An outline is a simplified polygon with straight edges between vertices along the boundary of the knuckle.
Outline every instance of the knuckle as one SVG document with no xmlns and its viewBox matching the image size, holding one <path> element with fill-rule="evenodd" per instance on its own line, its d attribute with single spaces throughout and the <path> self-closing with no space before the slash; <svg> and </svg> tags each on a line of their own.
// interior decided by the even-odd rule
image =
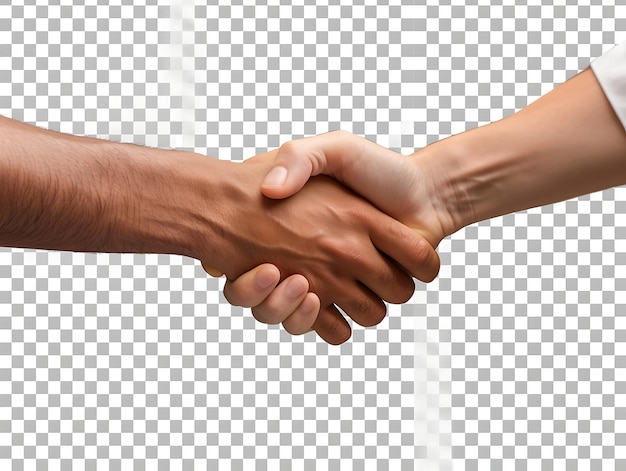
<svg viewBox="0 0 626 471">
<path fill-rule="evenodd" d="M 242 306 L 240 298 L 239 293 L 237 293 L 237 286 L 233 283 L 236 283 L 228 279 L 224 287 L 223 294 L 228 303 L 234 306 Z"/>
<path fill-rule="evenodd" d="M 339 345 L 345 342 L 350 338 L 351 332 L 349 327 L 338 324 L 329 327 L 326 329 L 323 335 L 320 333 L 323 339 L 330 344 L 335 345 Z"/>
<path fill-rule="evenodd" d="M 314 329 L 321 338 L 329 344 L 336 345 L 342 344 L 350 338 L 351 332 L 350 328 L 344 320 L 330 316 L 320 315 L 313 326 Z"/>
<path fill-rule="evenodd" d="M 425 267 L 428 269 L 421 274 L 420 278 L 425 282 L 430 282 L 434 280 L 438 274 L 440 267 L 440 261 L 439 256 L 432 246 L 425 240 L 422 239 L 417 249 L 417 255 L 420 267 Z"/>
<path fill-rule="evenodd" d="M 385 318 L 386 314 L 386 308 L 384 303 L 380 302 L 376 303 L 369 300 L 358 303 L 361 305 L 360 310 L 362 314 L 358 323 L 364 327 L 371 327 L 379 324 Z"/>
<path fill-rule="evenodd" d="M 395 280 L 393 284 L 394 289 L 393 298 L 385 299 L 389 302 L 397 304 L 401 304 L 407 302 L 413 295 L 415 291 L 415 285 L 412 278 L 408 276 L 402 275 Z"/>
<path fill-rule="evenodd" d="M 252 308 L 252 313 L 255 319 L 260 322 L 264 324 L 274 325 L 281 323 L 283 319 L 281 317 L 280 313 L 268 306 L 260 305 Z"/>
<path fill-rule="evenodd" d="M 316 143 L 316 139 L 320 139 L 318 135 L 310 138 L 299 139 L 288 141 L 281 145 L 277 154 L 278 158 L 291 160 L 291 163 L 299 162 L 302 163 L 306 162 L 308 166 L 307 170 L 311 176 L 322 174 L 328 174 L 332 167 L 329 163 L 327 159 L 325 146 L 321 142 Z"/>
<path fill-rule="evenodd" d="M 339 239 L 333 238 L 325 241 L 327 251 L 334 260 L 346 264 L 357 264 L 363 261 L 363 254 L 362 248 L 356 241 L 348 239 Z"/>
<path fill-rule="evenodd" d="M 298 336 L 303 334 L 307 332 L 309 330 L 302 326 L 294 323 L 291 323 L 286 320 L 282 323 L 284 329 L 290 334 L 294 336 Z"/>
<path fill-rule="evenodd" d="M 386 308 L 384 303 L 379 298 L 375 298 L 374 295 L 369 296 L 364 293 L 344 301 L 341 306 L 346 314 L 356 323 L 364 327 L 370 327 L 376 325 L 382 321 L 386 314 Z"/>
<path fill-rule="evenodd" d="M 350 133 L 345 130 L 341 129 L 339 129 L 331 131 L 328 133 L 334 137 L 344 139 L 349 136 L 353 136 L 354 135 Z"/>
<path fill-rule="evenodd" d="M 416 261 L 421 264 L 427 263 L 430 259 L 433 249 L 428 242 L 421 238 L 417 238 L 413 245 L 413 253 Z"/>
<path fill-rule="evenodd" d="M 302 334 L 298 332 L 297 329 L 291 327 L 290 324 L 283 322 L 283 327 L 286 332 L 293 336 L 297 336 Z"/>
<path fill-rule="evenodd" d="M 281 155 L 285 155 L 289 156 L 294 155 L 298 155 L 301 145 L 298 141 L 292 140 L 284 143 L 280 146 L 278 154 Z"/>
<path fill-rule="evenodd" d="M 415 291 L 415 285 L 411 276 L 393 261 L 388 259 L 385 269 L 380 270 L 376 280 L 378 288 L 376 292 L 381 293 L 380 297 L 386 301 L 395 304 L 401 304 L 409 300 Z"/>
<path fill-rule="evenodd" d="M 405 242 L 409 251 L 410 268 L 417 276 L 421 281 L 430 282 L 437 276 L 439 269 L 439 258 L 433 247 L 424 239 L 419 236 Z"/>
</svg>

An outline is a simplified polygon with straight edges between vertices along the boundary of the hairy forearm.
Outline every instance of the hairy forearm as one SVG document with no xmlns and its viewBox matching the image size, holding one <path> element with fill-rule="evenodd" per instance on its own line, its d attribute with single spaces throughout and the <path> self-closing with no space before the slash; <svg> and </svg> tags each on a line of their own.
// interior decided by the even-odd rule
<svg viewBox="0 0 626 471">
<path fill-rule="evenodd" d="M 218 165 L 217 161 L 193 154 L 155 149 L 52 132 L 0 117 L 0 245 L 5 246 L 80 251 L 178 253 L 193 256 L 190 239 L 193 233 L 190 203 L 198 199 L 190 187 L 197 179 L 189 169 L 192 162 L 197 176 L 199 164 L 207 166 L 204 183 L 209 183 L 213 165 Z M 207 198 L 206 204 L 211 204 L 211 199 Z"/>
<path fill-rule="evenodd" d="M 592 71 L 588 69 L 512 116 L 449 138 L 423 149 L 412 156 L 431 176 L 434 189 L 450 214 L 450 222 L 446 236 L 471 223 L 524 209 L 548 204 L 626 183 L 626 133 L 603 92 Z"/>
</svg>

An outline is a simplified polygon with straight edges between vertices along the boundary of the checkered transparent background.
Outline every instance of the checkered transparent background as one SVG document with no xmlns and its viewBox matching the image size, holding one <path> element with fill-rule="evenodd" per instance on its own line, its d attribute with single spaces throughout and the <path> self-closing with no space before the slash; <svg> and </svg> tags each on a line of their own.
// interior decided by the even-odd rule
<svg viewBox="0 0 626 471">
<path fill-rule="evenodd" d="M 278 328 L 257 324 L 248 311 L 228 306 L 220 291 L 224 281 L 208 278 L 195 261 L 175 256 L 86 254 L 0 249 L 0 460 L 6 469 L 443 469 L 560 469 L 617 470 L 626 468 L 626 359 L 626 190 L 620 188 L 474 225 L 445 240 L 439 247 L 443 265 L 439 279 L 427 286 L 419 284 L 411 304 L 391 307 L 389 317 L 375 329 L 356 328 L 350 342 L 331 348 L 311 335 L 293 338 Z M 406 153 L 454 133 L 501 118 L 519 109 L 581 70 L 615 43 L 626 39 L 626 2 L 445 2 L 424 1 L 330 2 L 100 2 L 0 2 L 0 114 L 55 130 L 153 146 L 186 148 L 222 159 L 241 160 L 291 139 L 342 128 Z"/>
</svg>

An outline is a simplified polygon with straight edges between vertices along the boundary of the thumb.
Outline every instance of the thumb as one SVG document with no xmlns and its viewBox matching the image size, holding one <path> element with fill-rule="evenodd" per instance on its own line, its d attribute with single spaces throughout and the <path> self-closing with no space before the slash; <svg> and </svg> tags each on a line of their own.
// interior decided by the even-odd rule
<svg viewBox="0 0 626 471">
<path fill-rule="evenodd" d="M 314 157 L 307 146 L 298 144 L 293 141 L 282 145 L 279 149 L 272 167 L 266 176 L 262 184 L 262 191 L 265 196 L 275 199 L 282 199 L 291 196 L 299 191 L 313 174 L 313 170 L 314 166 L 312 160 Z"/>
<path fill-rule="evenodd" d="M 333 131 L 325 134 L 287 142 L 278 149 L 273 166 L 262 185 L 262 193 L 269 198 L 280 199 L 293 195 L 303 187 L 311 176 L 322 174 L 333 177 L 374 203 L 381 186 L 388 188 L 388 181 L 398 180 L 394 170 L 398 171 L 399 162 L 395 153 L 363 138 L 344 131 Z M 392 172 L 391 180 L 381 180 L 381 171 L 384 176 Z M 371 159 L 365 157 L 374 155 L 378 157 Z M 369 163 L 366 165 L 361 164 L 365 159 Z"/>
<path fill-rule="evenodd" d="M 213 277 L 218 278 L 224 275 L 223 271 L 216 268 L 203 261 L 202 260 L 201 264 L 206 273 Z"/>
</svg>

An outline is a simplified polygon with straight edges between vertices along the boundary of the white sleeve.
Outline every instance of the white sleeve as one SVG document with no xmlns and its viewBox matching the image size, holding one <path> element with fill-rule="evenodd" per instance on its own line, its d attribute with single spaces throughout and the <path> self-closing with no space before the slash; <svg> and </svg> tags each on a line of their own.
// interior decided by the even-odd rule
<svg viewBox="0 0 626 471">
<path fill-rule="evenodd" d="M 591 63 L 591 67 L 603 90 L 621 122 L 626 130 L 626 42 L 623 42 L 596 59 Z"/>
</svg>

